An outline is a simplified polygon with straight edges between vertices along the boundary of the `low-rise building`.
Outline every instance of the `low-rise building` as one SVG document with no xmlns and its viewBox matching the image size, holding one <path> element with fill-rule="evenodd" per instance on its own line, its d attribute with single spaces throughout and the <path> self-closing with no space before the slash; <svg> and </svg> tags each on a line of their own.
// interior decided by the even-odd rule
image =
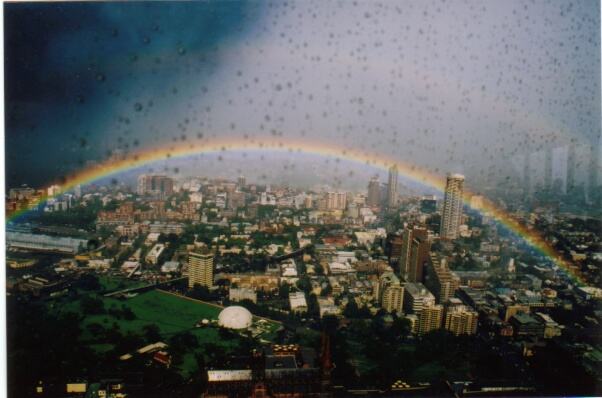
<svg viewBox="0 0 602 398">
<path fill-rule="evenodd" d="M 304 292 L 298 291 L 300 292 L 294 292 L 289 294 L 289 299 L 290 307 L 292 312 L 303 313 L 307 312 L 307 303 L 306 298 Z"/>
<path fill-rule="evenodd" d="M 158 263 L 160 255 L 162 254 L 165 249 L 165 245 L 161 244 L 156 244 L 149 252 L 146 256 L 145 259 L 147 263 L 155 265 Z"/>
<path fill-rule="evenodd" d="M 253 302 L 253 303 L 257 303 L 257 294 L 255 290 L 251 288 L 245 287 L 231 287 L 229 290 L 229 300 L 234 302 L 238 302 L 244 300 L 249 300 Z"/>
<path fill-rule="evenodd" d="M 332 315 L 336 316 L 340 315 L 341 311 L 339 307 L 335 305 L 333 300 L 329 298 L 317 298 L 319 308 L 320 318 L 322 318 L 327 315 Z"/>
<path fill-rule="evenodd" d="M 513 328 L 515 337 L 520 336 L 538 336 L 543 337 L 545 327 L 543 323 L 539 322 L 537 319 L 530 315 L 525 313 L 519 313 L 510 318 L 509 322 Z"/>
</svg>

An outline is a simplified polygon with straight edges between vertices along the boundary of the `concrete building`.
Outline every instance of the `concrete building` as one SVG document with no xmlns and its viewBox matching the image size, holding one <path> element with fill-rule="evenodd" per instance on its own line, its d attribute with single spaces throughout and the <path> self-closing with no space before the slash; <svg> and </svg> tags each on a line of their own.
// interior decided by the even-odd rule
<svg viewBox="0 0 602 398">
<path fill-rule="evenodd" d="M 346 198 L 347 194 L 344 192 L 328 192 L 325 197 L 326 205 L 326 210 L 345 210 L 347 202 Z"/>
<path fill-rule="evenodd" d="M 253 303 L 257 303 L 257 294 L 254 289 L 242 287 L 236 288 L 231 287 L 229 290 L 229 301 L 236 302 L 244 300 L 249 300 L 253 302 Z"/>
<path fill-rule="evenodd" d="M 398 192 L 398 169 L 396 165 L 394 165 L 389 168 L 388 176 L 387 195 L 387 206 L 389 209 L 393 209 L 397 206 Z"/>
<path fill-rule="evenodd" d="M 463 195 L 463 189 L 465 177 L 459 174 L 449 174 L 447 177 L 444 199 L 442 216 L 441 220 L 440 235 L 441 239 L 456 239 L 458 236 L 459 226 L 461 225 L 462 217 Z"/>
<path fill-rule="evenodd" d="M 431 292 L 421 283 L 406 283 L 404 287 L 404 301 L 403 306 L 407 312 L 419 315 L 424 307 L 435 305 L 435 298 Z"/>
<path fill-rule="evenodd" d="M 457 335 L 465 334 L 468 335 L 476 335 L 478 318 L 478 313 L 470 308 L 462 304 L 461 300 L 452 297 L 447 304 L 445 314 L 445 318 L 443 326 L 445 329 Z"/>
<path fill-rule="evenodd" d="M 137 193 L 140 195 L 155 195 L 163 198 L 172 194 L 173 192 L 174 183 L 173 179 L 164 175 L 153 175 L 143 174 L 138 177 L 137 184 Z"/>
<path fill-rule="evenodd" d="M 402 241 L 401 252 L 399 260 L 400 277 L 409 282 L 416 283 L 422 283 L 424 278 L 424 264 L 428 261 L 429 257 L 430 244 L 428 238 L 428 231 L 424 228 L 414 227 L 404 229 L 402 236 Z"/>
<path fill-rule="evenodd" d="M 368 187 L 368 195 L 366 204 L 370 207 L 380 207 L 380 183 L 377 175 L 371 178 Z"/>
<path fill-rule="evenodd" d="M 159 259 L 165 248 L 166 247 L 162 244 L 157 244 L 153 246 L 153 247 L 146 256 L 145 259 L 147 263 L 155 265 L 158 263 Z"/>
<path fill-rule="evenodd" d="M 548 314 L 537 312 L 534 314 L 534 318 L 544 325 L 543 338 L 548 339 L 556 337 L 562 335 L 562 330 L 561 326 L 548 315 Z"/>
<path fill-rule="evenodd" d="M 510 318 L 509 322 L 513 328 L 515 337 L 526 336 L 536 336 L 543 337 L 545 328 L 544 324 L 540 322 L 534 317 L 528 314 L 523 313 L 519 313 Z"/>
<path fill-rule="evenodd" d="M 290 307 L 292 312 L 301 313 L 307 313 L 307 303 L 306 298 L 304 292 L 298 291 L 300 292 L 294 292 L 289 294 L 289 301 Z"/>
<path fill-rule="evenodd" d="M 189 278 L 189 288 L 192 288 L 196 284 L 210 288 L 213 286 L 214 260 L 213 254 L 207 253 L 190 252 L 188 260 Z"/>
<path fill-rule="evenodd" d="M 387 312 L 401 314 L 403 307 L 404 288 L 400 284 L 400 282 L 396 275 L 392 272 L 386 272 L 379 278 L 379 282 L 376 286 L 375 297 L 379 303 Z"/>
<path fill-rule="evenodd" d="M 395 313 L 401 315 L 403 308 L 404 287 L 398 284 L 386 287 L 383 293 L 382 304 L 382 308 L 391 313 Z"/>
<path fill-rule="evenodd" d="M 420 336 L 434 330 L 440 329 L 441 327 L 443 315 L 443 306 L 431 304 L 423 307 L 418 316 L 418 326 L 417 331 Z"/>
<path fill-rule="evenodd" d="M 33 251 L 52 252 L 75 254 L 86 248 L 87 241 L 85 240 L 66 237 L 57 237 L 48 235 L 24 233 L 20 232 L 6 232 L 6 243 L 9 249 L 21 249 Z"/>
<path fill-rule="evenodd" d="M 431 253 L 425 283 L 426 287 L 433 293 L 438 304 L 446 303 L 450 298 L 454 296 L 455 292 L 460 286 L 460 279 L 454 272 L 450 270 L 447 264 L 447 260 L 434 253 Z"/>
<path fill-rule="evenodd" d="M 340 315 L 341 311 L 339 307 L 335 305 L 333 300 L 329 298 L 324 298 L 320 297 L 317 299 L 319 308 L 320 318 L 322 318 L 327 315 L 331 315 L 336 316 Z"/>
</svg>

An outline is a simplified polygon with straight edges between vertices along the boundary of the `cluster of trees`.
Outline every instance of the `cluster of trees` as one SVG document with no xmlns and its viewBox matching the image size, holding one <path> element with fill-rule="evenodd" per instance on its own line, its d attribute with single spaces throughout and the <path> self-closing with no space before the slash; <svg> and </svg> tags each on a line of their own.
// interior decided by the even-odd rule
<svg viewBox="0 0 602 398">
<path fill-rule="evenodd" d="M 334 334 L 333 356 L 336 366 L 333 376 L 335 381 L 347 386 L 359 385 L 383 388 L 389 386 L 392 381 L 399 379 L 419 381 L 437 381 L 450 377 L 465 377 L 470 367 L 470 361 L 474 352 L 471 339 L 467 337 L 457 337 L 445 331 L 440 330 L 432 332 L 415 341 L 407 338 L 411 332 L 411 326 L 408 320 L 394 315 L 390 318 L 379 314 L 373 318 L 352 320 L 347 327 L 338 328 Z M 416 370 L 420 368 L 424 369 L 429 367 L 433 370 L 428 377 L 416 374 Z"/>
</svg>

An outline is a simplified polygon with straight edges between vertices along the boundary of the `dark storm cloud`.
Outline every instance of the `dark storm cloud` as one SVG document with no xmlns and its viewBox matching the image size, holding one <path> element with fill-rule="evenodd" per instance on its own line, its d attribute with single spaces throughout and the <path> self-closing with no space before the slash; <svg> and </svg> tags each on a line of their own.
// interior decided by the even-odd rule
<svg viewBox="0 0 602 398">
<path fill-rule="evenodd" d="M 113 106 L 121 98 L 127 98 L 129 90 L 156 84 L 157 79 L 166 86 L 172 84 L 164 77 L 181 73 L 183 64 L 181 59 L 186 53 L 203 51 L 207 65 L 214 64 L 215 49 L 227 39 L 239 36 L 245 29 L 256 8 L 244 2 L 134 2 L 112 3 L 87 2 L 83 3 L 55 3 L 5 4 L 5 76 L 7 175 L 9 184 L 24 183 L 41 184 L 84 165 L 87 161 L 107 155 L 96 150 L 103 141 L 102 127 L 110 120 L 121 118 L 114 111 Z M 130 105 L 135 112 L 149 106 L 148 102 Z M 103 150 L 118 146 L 118 141 L 103 145 Z"/>
<path fill-rule="evenodd" d="M 398 159 L 442 175 L 449 170 L 465 172 L 471 181 L 496 184 L 500 178 L 515 175 L 522 154 L 570 144 L 600 145 L 600 11 L 598 1 L 454 1 L 263 2 L 111 3 L 7 5 L 7 74 L 13 81 L 7 95 L 7 168 L 10 182 L 42 183 L 85 165 L 89 161 L 150 148 L 199 143 L 221 136 L 237 141 L 254 140 L 325 142 L 343 149 L 355 148 Z M 36 24 L 28 24 L 28 12 L 33 12 Z"/>
</svg>

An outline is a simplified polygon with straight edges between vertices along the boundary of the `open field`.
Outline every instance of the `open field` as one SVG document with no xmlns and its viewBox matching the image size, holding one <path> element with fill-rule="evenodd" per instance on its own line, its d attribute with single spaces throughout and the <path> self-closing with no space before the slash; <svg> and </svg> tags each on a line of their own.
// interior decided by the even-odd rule
<svg viewBox="0 0 602 398">
<path fill-rule="evenodd" d="M 142 335 L 146 325 L 155 325 L 158 329 L 162 340 L 167 343 L 171 337 L 181 332 L 189 332 L 196 337 L 200 347 L 182 356 L 182 362 L 179 366 L 182 375 L 187 377 L 197 370 L 195 354 L 203 353 L 203 346 L 208 343 L 221 347 L 226 352 L 233 352 L 237 347 L 239 343 L 238 339 L 225 339 L 220 336 L 218 327 L 212 326 L 197 328 L 194 324 L 203 319 L 216 320 L 222 308 L 216 305 L 180 296 L 160 290 L 152 290 L 128 299 L 105 298 L 101 294 L 89 293 L 90 296 L 100 299 L 104 305 L 105 313 L 86 316 L 81 323 L 84 339 L 94 350 L 100 353 L 106 353 L 112 350 L 115 346 L 104 341 L 102 337 L 92 332 L 90 326 L 94 324 L 102 326 L 105 330 L 117 327 L 122 334 Z M 82 313 L 81 303 L 84 296 L 76 298 L 65 298 L 49 303 L 51 313 L 58 314 L 68 312 Z M 275 322 L 269 322 L 265 328 L 266 332 L 261 335 L 261 339 L 270 341 L 280 325 Z M 115 315 L 115 310 L 122 311 L 129 308 L 134 315 L 133 319 L 127 319 Z M 101 281 L 102 286 L 110 285 L 110 281 Z"/>
</svg>

